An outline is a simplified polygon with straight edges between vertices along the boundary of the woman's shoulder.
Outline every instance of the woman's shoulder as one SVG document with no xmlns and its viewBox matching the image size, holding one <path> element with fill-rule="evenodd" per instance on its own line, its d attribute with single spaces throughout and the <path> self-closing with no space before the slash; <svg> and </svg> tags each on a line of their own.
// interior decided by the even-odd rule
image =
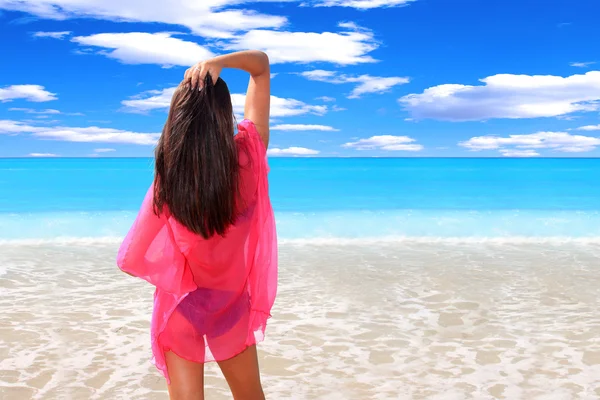
<svg viewBox="0 0 600 400">
<path fill-rule="evenodd" d="M 249 144 L 254 152 L 258 153 L 258 155 L 263 156 L 266 154 L 266 149 L 262 140 L 253 122 L 248 119 L 243 119 L 238 125 L 238 133 L 236 136 L 236 140 L 243 140 Z"/>
<path fill-rule="evenodd" d="M 239 121 L 237 128 L 238 128 L 238 136 L 239 134 L 246 135 L 250 135 L 254 136 L 259 134 L 258 133 L 254 124 L 251 120 L 247 119 L 243 119 L 240 123 Z"/>
</svg>

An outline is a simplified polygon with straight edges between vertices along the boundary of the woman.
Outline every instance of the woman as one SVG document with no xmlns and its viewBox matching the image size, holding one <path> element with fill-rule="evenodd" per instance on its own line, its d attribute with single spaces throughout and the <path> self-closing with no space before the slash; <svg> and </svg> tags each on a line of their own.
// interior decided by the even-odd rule
<svg viewBox="0 0 600 400">
<path fill-rule="evenodd" d="M 124 272 L 144 279 L 156 286 L 151 332 L 154 363 L 167 379 L 171 400 L 204 399 L 203 363 L 217 360 L 235 399 L 264 399 L 259 374 L 256 343 L 262 340 L 276 293 L 277 273 L 277 250 L 274 217 L 268 194 L 266 151 L 269 139 L 270 69 L 267 55 L 257 51 L 244 51 L 221 56 L 199 63 L 186 71 L 184 79 L 174 93 L 168 117 L 155 153 L 155 179 L 146 196 L 138 216 L 120 248 L 117 263 Z M 223 68 L 238 68 L 250 73 L 245 106 L 245 118 L 238 126 L 238 133 L 234 136 L 234 120 L 231 99 L 227 86 L 219 76 Z"/>
</svg>

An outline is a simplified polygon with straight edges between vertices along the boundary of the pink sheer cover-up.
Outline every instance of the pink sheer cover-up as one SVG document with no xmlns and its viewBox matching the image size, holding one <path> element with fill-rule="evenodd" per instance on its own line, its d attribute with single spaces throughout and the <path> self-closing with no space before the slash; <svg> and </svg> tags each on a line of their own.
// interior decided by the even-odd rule
<svg viewBox="0 0 600 400">
<path fill-rule="evenodd" d="M 166 208 L 159 218 L 153 211 L 153 184 L 149 189 L 134 223 L 119 249 L 117 264 L 121 270 L 145 280 L 156 286 L 151 326 L 151 340 L 154 363 L 170 383 L 165 360 L 165 352 L 172 351 L 182 358 L 199 363 L 224 360 L 234 357 L 250 346 L 263 340 L 266 326 L 277 293 L 277 242 L 274 215 L 270 201 L 267 175 L 269 170 L 265 147 L 253 123 L 244 119 L 238 126 L 238 133 L 235 137 L 240 162 L 240 197 L 245 207 L 235 225 L 230 227 L 224 236 L 215 236 L 207 240 L 193 233 L 173 219 Z"/>
</svg>

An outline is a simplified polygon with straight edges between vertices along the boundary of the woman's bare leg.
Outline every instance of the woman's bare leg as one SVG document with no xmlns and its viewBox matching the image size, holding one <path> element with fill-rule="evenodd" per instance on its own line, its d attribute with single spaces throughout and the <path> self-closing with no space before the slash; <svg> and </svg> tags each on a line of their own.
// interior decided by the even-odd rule
<svg viewBox="0 0 600 400">
<path fill-rule="evenodd" d="M 171 383 L 168 387 L 170 400 L 204 400 L 204 364 L 192 362 L 184 359 L 170 351 L 165 353 L 167 368 Z"/>
<path fill-rule="evenodd" d="M 260 378 L 257 351 L 256 346 L 254 345 L 249 347 L 241 353 L 230 359 L 218 363 L 231 390 L 234 400 L 265 400 Z"/>
</svg>

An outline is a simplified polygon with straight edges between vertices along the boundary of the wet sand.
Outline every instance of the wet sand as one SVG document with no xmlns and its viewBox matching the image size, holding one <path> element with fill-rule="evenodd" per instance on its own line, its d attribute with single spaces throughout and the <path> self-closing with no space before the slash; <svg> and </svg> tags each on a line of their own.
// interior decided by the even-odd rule
<svg viewBox="0 0 600 400">
<path fill-rule="evenodd" d="M 285 244 L 281 246 L 279 294 L 265 342 L 259 346 L 265 391 L 269 399 L 600 399 L 600 245 L 400 243 L 380 245 L 315 245 Z M 117 244 L 73 245 L 31 245 L 1 244 L 0 253 L 0 395 L 3 400 L 48 399 L 167 399 L 165 381 L 150 363 L 149 324 L 153 287 L 119 272 L 114 263 Z M 207 399 L 231 398 L 217 366 L 209 363 L 206 370 Z"/>
</svg>

